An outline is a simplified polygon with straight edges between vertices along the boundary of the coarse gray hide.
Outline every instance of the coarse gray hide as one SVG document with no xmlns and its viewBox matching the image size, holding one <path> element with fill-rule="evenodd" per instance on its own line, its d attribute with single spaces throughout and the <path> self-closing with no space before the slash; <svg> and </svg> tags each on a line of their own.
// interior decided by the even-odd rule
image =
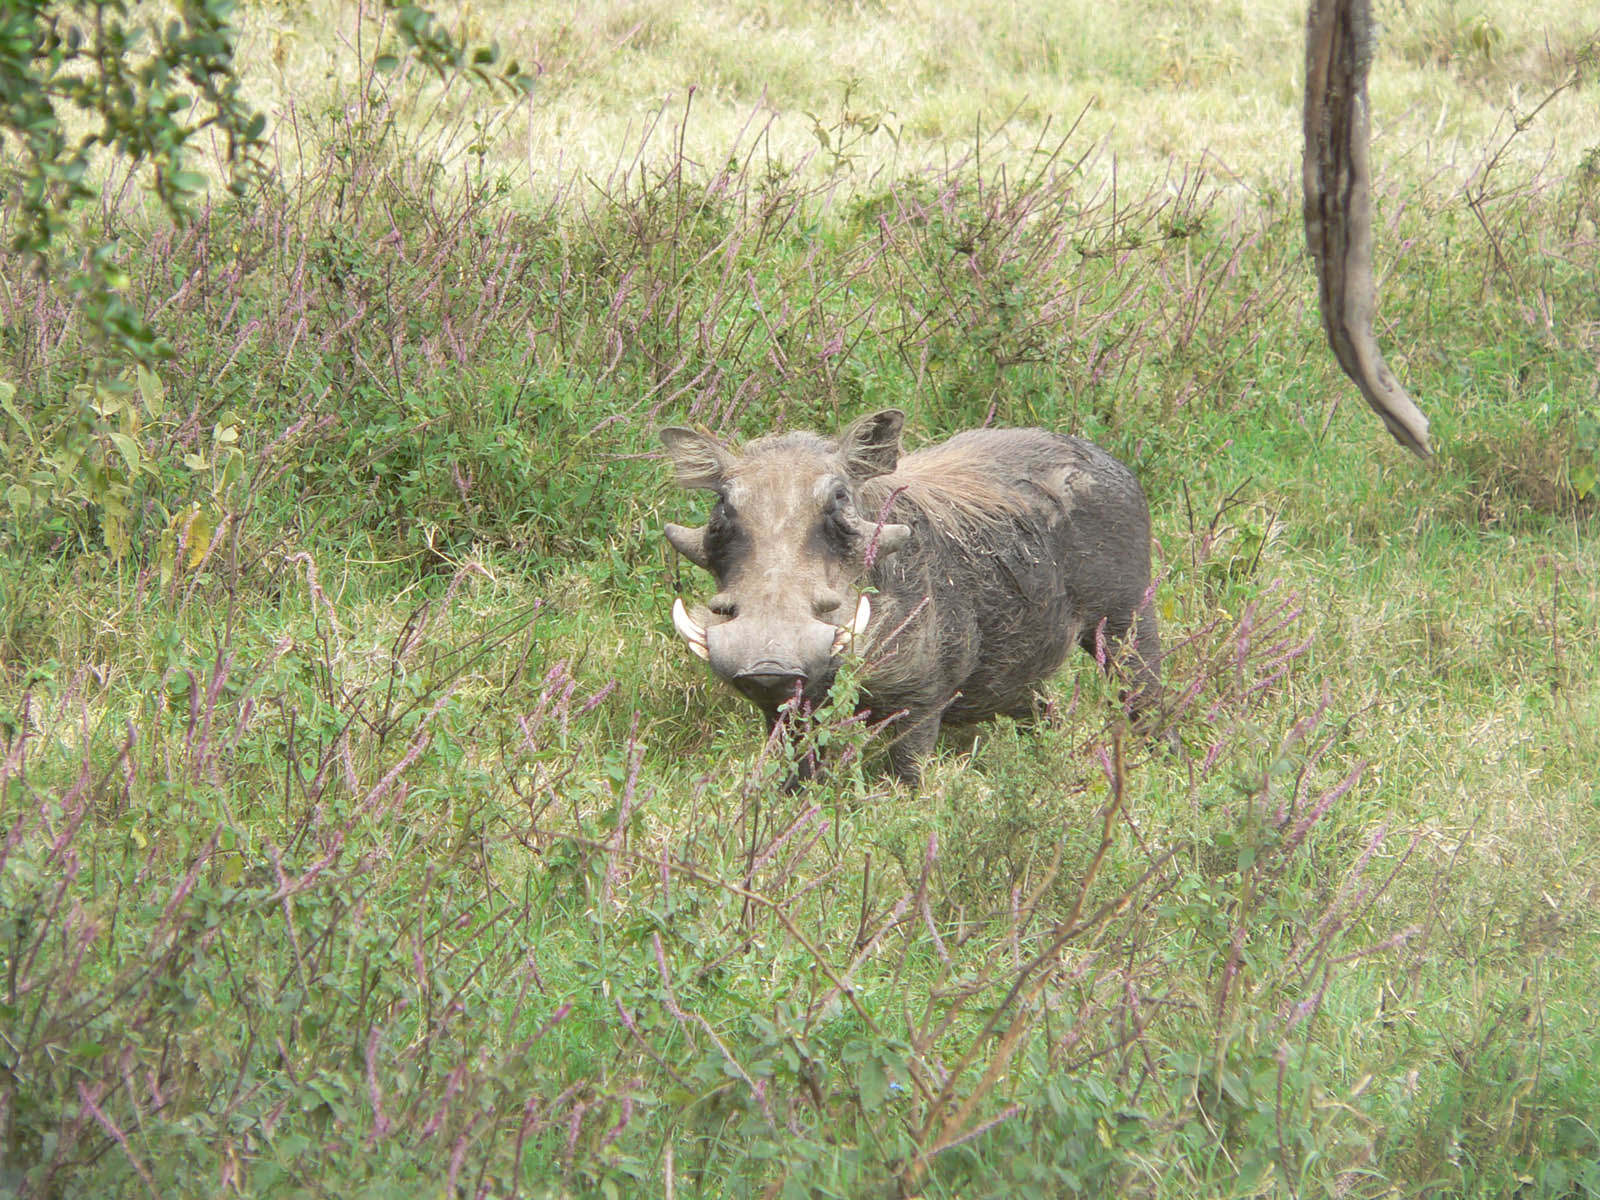
<svg viewBox="0 0 1600 1200">
<path fill-rule="evenodd" d="M 1131 677 L 1128 701 L 1136 715 L 1154 704 L 1159 684 L 1160 641 L 1150 603 L 1149 515 L 1143 492 L 1127 468 L 1093 443 L 1039 429 L 983 429 L 901 456 L 902 412 L 887 409 L 859 419 L 834 440 L 804 431 L 765 437 L 736 450 L 707 434 L 676 426 L 661 432 L 682 487 L 716 493 L 709 520 L 702 528 L 665 525 L 664 534 L 677 551 L 712 574 L 718 589 L 705 605 L 674 604 L 674 625 L 692 650 L 774 722 L 796 697 L 812 707 L 825 698 L 843 652 L 864 656 L 862 702 L 875 719 L 899 713 L 889 754 L 896 774 L 914 784 L 942 726 L 1031 711 L 1037 685 L 1059 667 L 1074 643 L 1095 655 L 1100 636 L 1109 662 L 1125 642 Z"/>
</svg>

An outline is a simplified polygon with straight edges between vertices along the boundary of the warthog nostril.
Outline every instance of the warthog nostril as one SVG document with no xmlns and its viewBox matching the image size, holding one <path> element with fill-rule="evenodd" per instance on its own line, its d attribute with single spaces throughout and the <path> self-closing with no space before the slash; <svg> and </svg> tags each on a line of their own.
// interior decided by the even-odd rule
<svg viewBox="0 0 1600 1200">
<path fill-rule="evenodd" d="M 807 680 L 806 673 L 802 670 L 767 660 L 733 676 L 734 685 L 748 696 L 760 702 L 778 704 L 792 697 L 797 688 L 803 688 Z"/>
<path fill-rule="evenodd" d="M 759 678 L 763 680 L 782 679 L 805 681 L 807 677 L 806 671 L 796 665 L 788 665 L 768 660 L 759 662 L 744 670 L 737 673 L 736 678 L 753 680 Z"/>
<path fill-rule="evenodd" d="M 736 678 L 762 690 L 772 692 L 791 690 L 794 684 L 803 681 L 803 677 L 787 674 L 747 673 L 740 673 Z"/>
</svg>

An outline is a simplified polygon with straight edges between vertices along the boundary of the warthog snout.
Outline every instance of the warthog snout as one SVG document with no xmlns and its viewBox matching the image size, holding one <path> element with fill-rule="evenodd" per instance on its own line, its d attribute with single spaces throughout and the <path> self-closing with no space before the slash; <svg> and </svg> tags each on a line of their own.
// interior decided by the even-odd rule
<svg viewBox="0 0 1600 1200">
<path fill-rule="evenodd" d="M 872 611 L 869 599 L 861 596 L 848 626 L 813 618 L 789 621 L 737 616 L 737 605 L 728 602 L 718 605 L 719 594 L 709 606 L 705 621 L 695 619 L 680 599 L 673 604 L 674 626 L 694 654 L 708 661 L 719 676 L 729 681 L 739 692 L 764 709 L 774 709 L 798 695 L 813 703 L 823 696 L 832 680 L 837 659 L 866 628 Z M 843 616 L 842 601 L 827 605 L 827 611 Z"/>
</svg>

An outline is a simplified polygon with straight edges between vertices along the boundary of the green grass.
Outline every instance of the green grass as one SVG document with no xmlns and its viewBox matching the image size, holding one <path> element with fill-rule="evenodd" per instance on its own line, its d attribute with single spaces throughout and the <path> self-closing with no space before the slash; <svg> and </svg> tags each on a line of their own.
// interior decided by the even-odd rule
<svg viewBox="0 0 1600 1200">
<path fill-rule="evenodd" d="M 1573 1197 L 1600 1194 L 1597 870 L 1600 841 L 1600 554 L 1583 472 L 1599 455 L 1593 83 L 1563 91 L 1523 133 L 1494 132 L 1515 84 L 1525 114 L 1587 43 L 1582 9 L 1392 7 L 1374 77 L 1382 344 L 1433 423 L 1437 460 L 1423 465 L 1387 439 L 1322 343 L 1295 195 L 1299 11 L 1294 5 L 1148 6 L 614 5 L 458 14 L 546 69 L 530 111 L 504 123 L 457 84 L 397 88 L 391 124 L 352 97 L 381 90 L 318 9 L 247 5 L 254 94 L 280 109 L 281 188 L 174 232 L 129 207 L 111 215 L 133 290 L 178 354 L 144 380 L 103 358 L 69 306 L 7 259 L 0 379 L 16 388 L 0 429 L 0 1183 L 32 1195 L 1268 1195 Z M 673 638 L 667 609 L 706 580 L 667 553 L 659 527 L 699 512 L 655 454 L 659 426 L 698 420 L 729 436 L 843 420 L 893 403 L 919 443 L 992 418 L 1091 435 L 1135 467 L 1152 501 L 1177 755 L 1124 735 L 1113 689 L 1083 660 L 1061 672 L 1043 718 L 946 741 L 915 796 L 887 778 L 878 741 L 839 709 L 817 734 L 834 766 L 825 782 L 785 795 L 786 755 Z"/>
</svg>

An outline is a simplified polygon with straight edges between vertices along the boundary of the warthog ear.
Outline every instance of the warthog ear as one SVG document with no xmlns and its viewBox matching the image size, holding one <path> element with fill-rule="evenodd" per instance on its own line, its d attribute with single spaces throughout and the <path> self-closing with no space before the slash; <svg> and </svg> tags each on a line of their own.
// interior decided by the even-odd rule
<svg viewBox="0 0 1600 1200">
<path fill-rule="evenodd" d="M 667 541 L 681 555 L 702 568 L 710 569 L 710 561 L 704 545 L 705 527 L 689 528 L 670 523 L 663 526 L 663 533 Z"/>
<path fill-rule="evenodd" d="M 839 452 L 844 462 L 846 473 L 853 479 L 862 480 L 893 472 L 898 460 L 900 435 L 904 422 L 904 413 L 896 409 L 886 409 L 860 418 L 844 430 L 839 439 Z"/>
<path fill-rule="evenodd" d="M 668 427 L 661 430 L 660 437 L 674 463 L 678 483 L 685 489 L 717 490 L 723 483 L 731 460 L 727 448 L 710 436 L 684 427 Z"/>
</svg>

